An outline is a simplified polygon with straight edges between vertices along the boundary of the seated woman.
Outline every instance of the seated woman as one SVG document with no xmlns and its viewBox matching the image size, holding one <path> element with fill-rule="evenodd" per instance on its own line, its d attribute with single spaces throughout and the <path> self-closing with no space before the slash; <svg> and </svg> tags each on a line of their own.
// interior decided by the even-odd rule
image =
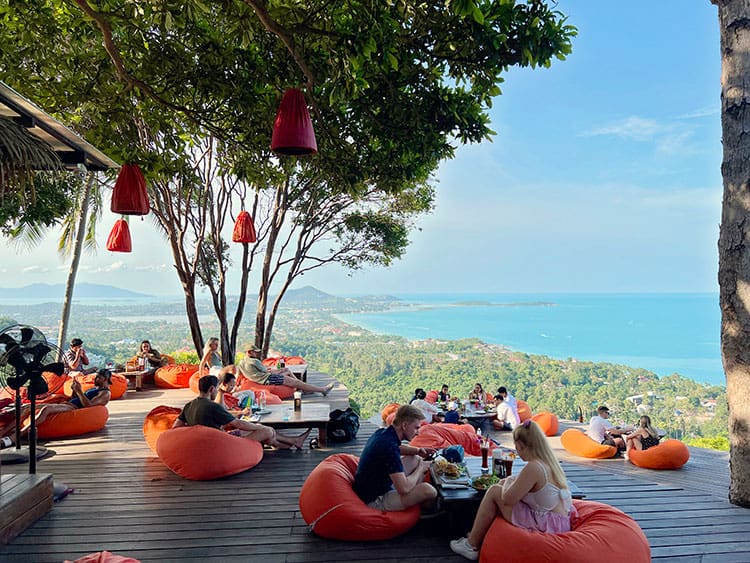
<svg viewBox="0 0 750 563">
<path fill-rule="evenodd" d="M 263 365 L 260 359 L 261 350 L 253 345 L 249 345 L 246 350 L 246 356 L 237 366 L 240 374 L 259 385 L 282 385 L 300 390 L 304 392 L 315 393 L 320 393 L 326 397 L 333 388 L 335 384 L 331 383 L 325 387 L 321 387 L 306 383 L 293 376 L 288 368 L 272 370 Z"/>
<path fill-rule="evenodd" d="M 470 392 L 468 397 L 470 401 L 474 401 L 485 402 L 486 400 L 486 394 L 483 389 L 482 383 L 477 382 L 474 387 L 472 391 Z"/>
<path fill-rule="evenodd" d="M 218 378 L 219 384 L 214 401 L 219 404 L 236 417 L 240 417 L 251 413 L 251 409 L 240 409 L 239 401 L 232 393 L 236 385 L 236 377 L 233 372 L 229 371 Z"/>
<path fill-rule="evenodd" d="M 215 375 L 220 379 L 225 373 L 235 373 L 235 366 L 231 364 L 224 367 L 221 356 L 218 352 L 219 343 L 219 339 L 215 337 L 210 337 L 206 343 L 203 350 L 203 355 L 199 364 L 199 378 L 208 375 Z"/>
<path fill-rule="evenodd" d="M 159 351 L 154 348 L 152 348 L 149 340 L 143 340 L 136 355 L 139 365 L 145 372 L 146 376 L 150 375 L 153 376 L 159 367 L 165 364 Z"/>
<path fill-rule="evenodd" d="M 495 518 L 499 516 L 516 526 L 548 533 L 563 533 L 571 530 L 572 497 L 563 471 L 539 426 L 531 420 L 526 420 L 512 431 L 517 452 L 527 463 L 518 475 L 503 479 L 500 484 L 490 487 L 482 500 L 469 535 L 458 540 L 450 541 L 451 549 L 456 553 L 470 560 L 477 560 L 482 542 Z"/>
<path fill-rule="evenodd" d="M 634 431 L 626 436 L 626 455 L 631 449 L 646 450 L 659 444 L 660 440 L 658 433 L 653 427 L 649 416 L 644 415 L 639 418 L 639 427 Z"/>
</svg>

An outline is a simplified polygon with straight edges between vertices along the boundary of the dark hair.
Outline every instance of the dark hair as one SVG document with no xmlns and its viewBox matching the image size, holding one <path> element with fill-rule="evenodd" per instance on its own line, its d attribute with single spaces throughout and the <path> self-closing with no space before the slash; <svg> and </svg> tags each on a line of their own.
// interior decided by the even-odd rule
<svg viewBox="0 0 750 563">
<path fill-rule="evenodd" d="M 218 378 L 213 375 L 207 375 L 199 378 L 199 391 L 202 393 L 207 393 L 211 387 L 218 387 Z"/>
<path fill-rule="evenodd" d="M 441 390 L 443 389 L 447 389 L 450 387 L 446 384 L 443 384 L 441 388 Z"/>
<path fill-rule="evenodd" d="M 83 343 L 83 341 L 79 338 L 73 338 L 70 343 L 71 346 L 81 346 Z"/>
<path fill-rule="evenodd" d="M 141 346 L 146 343 L 150 344 L 149 345 L 151 344 L 149 340 L 144 340 L 141 342 Z"/>
<path fill-rule="evenodd" d="M 225 372 L 222 378 L 222 383 L 227 384 L 233 380 L 237 379 L 236 378 L 235 374 L 231 372 Z"/>
<path fill-rule="evenodd" d="M 609 413 L 609 409 L 607 406 L 603 405 L 602 405 L 598 407 L 597 410 L 598 413 L 605 412 Z"/>
<path fill-rule="evenodd" d="M 426 398 L 426 393 L 423 388 L 422 390 L 421 388 L 415 391 L 416 398 L 422 400 Z"/>
<path fill-rule="evenodd" d="M 414 394 L 418 399 L 419 397 L 420 393 L 424 393 L 424 389 L 422 388 L 416 388 L 414 392 Z"/>
<path fill-rule="evenodd" d="M 106 368 L 102 368 L 97 371 L 97 376 L 105 376 L 107 379 L 108 383 L 112 384 L 112 374 L 110 370 Z"/>
<path fill-rule="evenodd" d="M 507 391 L 506 387 L 502 386 L 500 386 L 497 391 L 499 395 L 500 394 L 507 394 Z"/>
</svg>

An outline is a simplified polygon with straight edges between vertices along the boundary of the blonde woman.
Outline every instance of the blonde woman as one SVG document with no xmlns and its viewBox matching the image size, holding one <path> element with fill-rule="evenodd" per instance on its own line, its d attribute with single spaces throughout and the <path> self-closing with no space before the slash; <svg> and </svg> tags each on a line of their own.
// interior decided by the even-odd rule
<svg viewBox="0 0 750 563">
<path fill-rule="evenodd" d="M 639 427 L 626 437 L 626 455 L 631 449 L 646 450 L 659 444 L 660 440 L 658 433 L 653 427 L 649 416 L 644 415 L 639 418 Z"/>
<path fill-rule="evenodd" d="M 215 337 L 210 337 L 206 343 L 203 350 L 203 354 L 199 366 L 200 377 L 211 374 L 212 375 L 219 375 L 223 367 L 223 362 L 221 357 L 217 350 L 219 346 L 219 339 Z"/>
<path fill-rule="evenodd" d="M 527 420 L 513 430 L 513 436 L 517 453 L 527 463 L 518 475 L 510 477 L 488 489 L 480 505 L 469 535 L 458 540 L 451 541 L 451 549 L 456 553 L 470 560 L 477 560 L 483 540 L 495 518 L 499 516 L 516 526 L 548 533 L 563 533 L 571 530 L 572 497 L 563 471 L 550 447 L 544 434 L 535 422 Z"/>
</svg>

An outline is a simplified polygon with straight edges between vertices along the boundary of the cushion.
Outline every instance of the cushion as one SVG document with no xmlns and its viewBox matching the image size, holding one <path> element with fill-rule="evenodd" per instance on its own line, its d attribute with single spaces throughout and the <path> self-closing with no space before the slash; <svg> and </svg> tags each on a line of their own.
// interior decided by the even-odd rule
<svg viewBox="0 0 750 563">
<path fill-rule="evenodd" d="M 197 371 L 198 367 L 196 364 L 171 364 L 162 367 L 157 370 L 154 376 L 154 382 L 157 387 L 169 389 L 188 388 L 190 377 Z"/>
<path fill-rule="evenodd" d="M 385 512 L 367 506 L 354 491 L 352 486 L 359 459 L 351 454 L 336 454 L 325 459 L 308 476 L 300 492 L 299 505 L 302 517 L 316 535 L 326 538 L 349 541 L 374 541 L 391 539 L 408 531 L 418 522 L 420 514 L 419 506 L 415 506 L 403 511 Z"/>
<path fill-rule="evenodd" d="M 257 392 L 264 391 L 268 394 L 270 393 L 282 399 L 292 398 L 295 388 L 283 385 L 264 385 L 256 383 L 241 375 L 238 376 L 237 391 L 250 390 Z"/>
<path fill-rule="evenodd" d="M 573 531 L 561 534 L 548 534 L 516 527 L 500 517 L 496 518 L 490 528 L 481 547 L 480 562 L 487 563 L 498 561 L 497 554 L 503 553 L 503 563 L 526 563 L 534 561 L 547 561 L 559 563 L 642 563 L 651 562 L 650 548 L 646 537 L 635 520 L 618 509 L 598 502 L 574 500 L 574 505 L 578 512 L 578 517 L 574 519 Z"/>
<path fill-rule="evenodd" d="M 479 440 L 476 434 L 474 427 L 469 424 L 451 424 L 437 423 L 420 427 L 418 435 L 409 444 L 415 447 L 429 447 L 440 449 L 453 445 L 461 445 L 467 454 L 477 456 L 481 455 Z M 494 444 L 490 444 L 491 448 Z"/>
<path fill-rule="evenodd" d="M 687 446 L 678 440 L 673 439 L 669 439 L 657 445 L 646 450 L 639 450 L 633 449 L 629 450 L 628 455 L 630 462 L 635 465 L 643 468 L 656 469 L 677 469 L 686 464 L 690 456 Z"/>
<path fill-rule="evenodd" d="M 48 439 L 61 438 L 81 435 L 101 430 L 105 426 L 108 419 L 109 412 L 106 406 L 98 405 L 54 414 L 50 415 L 45 421 L 38 426 L 37 430 L 39 439 Z"/>
<path fill-rule="evenodd" d="M 97 552 L 86 555 L 73 561 L 66 560 L 64 563 L 140 563 L 140 560 L 125 556 L 122 556 L 106 551 Z"/>
<path fill-rule="evenodd" d="M 189 388 L 194 394 L 198 395 L 199 391 L 198 382 L 201 376 L 199 371 L 195 371 L 190 377 L 188 383 Z"/>
<path fill-rule="evenodd" d="M 278 362 L 278 361 L 282 359 L 281 357 L 269 357 L 263 360 L 262 359 L 262 364 L 267 367 L 271 368 L 275 368 Z"/>
<path fill-rule="evenodd" d="M 545 411 L 543 411 L 531 417 L 532 420 L 538 424 L 546 436 L 554 436 L 558 434 L 559 424 L 558 418 L 555 414 Z"/>
<path fill-rule="evenodd" d="M 384 407 L 381 413 L 381 417 L 384 424 L 389 424 L 388 419 L 389 415 L 394 414 L 395 416 L 395 413 L 401 405 L 398 403 L 391 403 Z"/>
<path fill-rule="evenodd" d="M 286 366 L 293 365 L 306 365 L 306 361 L 302 357 L 298 356 L 288 356 L 284 358 Z"/>
<path fill-rule="evenodd" d="M 156 451 L 158 456 L 171 471 L 184 478 L 194 480 L 210 480 L 237 474 L 252 468 L 262 460 L 263 448 L 260 442 L 240 437 L 233 436 L 223 431 L 208 427 L 198 425 L 181 427 L 163 432 L 159 435 L 156 444 Z"/>
<path fill-rule="evenodd" d="M 127 391 L 128 385 L 128 379 L 123 375 L 112 373 L 112 382 L 110 386 L 111 400 L 120 399 Z M 75 379 L 79 381 L 83 392 L 87 391 L 95 386 L 94 381 L 96 374 L 88 374 L 90 375 L 76 376 Z M 67 397 L 72 397 L 72 386 L 73 378 L 71 376 L 64 384 L 64 390 L 63 394 Z"/>
<path fill-rule="evenodd" d="M 146 415 L 143 425 L 143 432 L 145 440 L 153 452 L 156 453 L 156 443 L 161 433 L 172 428 L 174 421 L 181 411 L 181 408 L 161 405 L 154 408 Z"/>
<path fill-rule="evenodd" d="M 55 394 L 65 395 L 66 391 L 65 388 L 65 384 L 72 379 L 70 375 L 66 374 L 58 375 L 51 372 L 43 372 L 42 375 L 47 383 L 48 387 L 50 393 Z"/>
<path fill-rule="evenodd" d="M 430 391 L 426 393 L 426 395 L 425 400 L 430 403 L 435 404 L 437 402 L 439 395 L 438 391 L 434 390 L 430 390 Z"/>
<path fill-rule="evenodd" d="M 528 419 L 532 418 L 532 410 L 526 402 L 522 400 L 517 400 L 517 407 L 520 420 L 522 422 Z"/>
<path fill-rule="evenodd" d="M 561 443 L 567 452 L 582 457 L 597 459 L 603 459 L 610 458 L 616 455 L 618 449 L 614 446 L 604 445 L 597 443 L 581 430 L 570 428 L 563 432 L 560 438 Z"/>
</svg>

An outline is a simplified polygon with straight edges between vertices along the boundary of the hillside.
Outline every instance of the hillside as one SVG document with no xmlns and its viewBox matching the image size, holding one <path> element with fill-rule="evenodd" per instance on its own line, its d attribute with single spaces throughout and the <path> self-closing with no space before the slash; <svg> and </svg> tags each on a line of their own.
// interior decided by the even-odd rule
<svg viewBox="0 0 750 563">
<path fill-rule="evenodd" d="M 44 299 L 63 300 L 65 289 L 65 284 L 49 284 L 37 283 L 15 288 L 0 288 L 0 297 L 7 299 L 27 299 L 31 300 Z M 131 291 L 113 286 L 87 283 L 77 283 L 74 292 L 74 298 L 83 299 L 143 299 L 153 297 L 150 295 Z"/>
</svg>

